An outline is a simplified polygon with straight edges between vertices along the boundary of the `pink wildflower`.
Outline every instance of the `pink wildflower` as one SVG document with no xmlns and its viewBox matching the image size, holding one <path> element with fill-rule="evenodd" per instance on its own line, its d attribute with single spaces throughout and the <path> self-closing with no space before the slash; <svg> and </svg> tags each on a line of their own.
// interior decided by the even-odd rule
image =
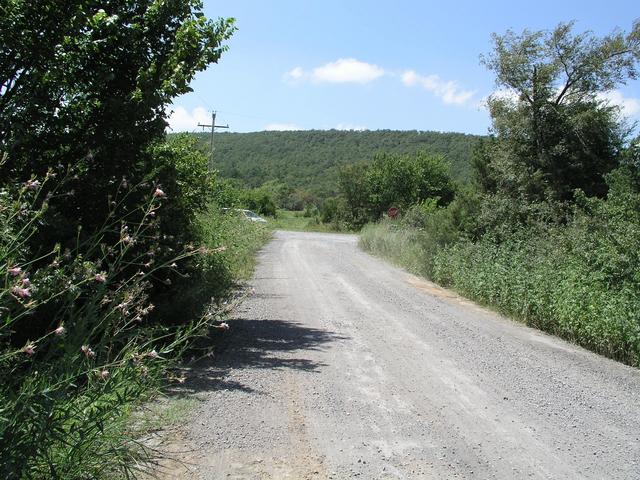
<svg viewBox="0 0 640 480">
<path fill-rule="evenodd" d="M 65 334 L 66 332 L 66 330 L 63 325 L 61 325 L 54 330 L 54 334 L 57 336 L 61 336 Z"/>
<path fill-rule="evenodd" d="M 148 351 L 147 356 L 153 359 L 155 359 L 159 357 L 159 354 L 154 350 L 153 350 L 149 352 Z"/>
<path fill-rule="evenodd" d="M 106 276 L 105 272 L 101 272 L 101 273 L 96 274 L 94 278 L 96 282 L 102 283 L 106 282 Z"/>
<path fill-rule="evenodd" d="M 32 285 L 31 284 L 29 278 L 25 277 L 26 278 L 23 278 L 21 282 L 24 287 L 28 287 Z"/>
<path fill-rule="evenodd" d="M 109 378 L 110 374 L 109 370 L 103 369 L 98 372 L 99 377 L 103 380 L 107 380 Z"/>
<path fill-rule="evenodd" d="M 153 194 L 153 197 L 156 198 L 166 198 L 166 194 L 165 193 L 162 189 L 158 188 L 156 188 Z"/>
<path fill-rule="evenodd" d="M 31 344 L 27 344 L 23 349 L 23 352 L 29 356 L 32 356 L 35 352 L 36 347 L 34 344 L 30 343 Z"/>
<path fill-rule="evenodd" d="M 19 266 L 15 266 L 8 269 L 9 274 L 10 274 L 15 277 L 15 276 L 19 276 L 22 272 L 22 270 Z"/>
<path fill-rule="evenodd" d="M 40 182 L 37 180 L 30 180 L 26 182 L 25 183 L 25 187 L 29 190 L 37 190 L 40 186 Z"/>
<path fill-rule="evenodd" d="M 81 348 L 81 350 L 85 355 L 88 358 L 94 358 L 95 356 L 95 352 L 87 345 L 83 345 Z"/>
<path fill-rule="evenodd" d="M 26 298 L 30 297 L 31 293 L 29 289 L 27 288 L 23 288 L 16 286 L 15 286 L 11 289 L 11 293 L 17 297 L 22 298 Z"/>
</svg>

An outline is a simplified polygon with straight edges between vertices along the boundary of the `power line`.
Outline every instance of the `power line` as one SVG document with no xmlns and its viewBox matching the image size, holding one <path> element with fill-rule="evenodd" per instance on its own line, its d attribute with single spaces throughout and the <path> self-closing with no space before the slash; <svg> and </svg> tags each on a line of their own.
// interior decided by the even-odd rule
<svg viewBox="0 0 640 480">
<path fill-rule="evenodd" d="M 214 110 L 212 106 L 199 94 L 194 90 L 193 92 L 205 105 L 207 107 L 212 111 Z"/>
</svg>

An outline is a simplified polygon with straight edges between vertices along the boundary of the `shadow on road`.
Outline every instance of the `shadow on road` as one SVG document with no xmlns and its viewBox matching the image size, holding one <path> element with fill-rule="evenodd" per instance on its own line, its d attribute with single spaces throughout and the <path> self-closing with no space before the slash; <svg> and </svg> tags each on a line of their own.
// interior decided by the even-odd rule
<svg viewBox="0 0 640 480">
<path fill-rule="evenodd" d="M 291 369 L 315 372 L 326 364 L 305 358 L 305 352 L 322 349 L 331 342 L 343 340 L 348 338 L 326 330 L 307 327 L 292 321 L 267 319 L 261 320 L 237 318 L 228 322 L 231 329 L 223 334 L 214 333 L 209 340 L 215 345 L 213 354 L 200 360 L 189 367 L 181 369 L 185 379 L 184 383 L 174 386 L 168 393 L 172 395 L 181 395 L 206 391 L 239 390 L 250 393 L 261 393 L 248 386 L 226 378 L 231 370 L 248 368 L 259 369 Z"/>
</svg>

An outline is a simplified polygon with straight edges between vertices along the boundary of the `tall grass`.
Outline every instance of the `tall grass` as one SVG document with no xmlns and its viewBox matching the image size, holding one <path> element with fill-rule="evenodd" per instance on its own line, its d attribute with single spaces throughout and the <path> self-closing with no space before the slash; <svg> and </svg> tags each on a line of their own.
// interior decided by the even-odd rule
<svg viewBox="0 0 640 480">
<path fill-rule="evenodd" d="M 416 273 L 425 276 L 470 298 L 499 310 L 532 326 L 567 339 L 591 350 L 634 366 L 640 365 L 640 195 L 624 189 L 620 189 L 614 184 L 607 200 L 581 198 L 582 205 L 567 224 L 527 226 L 499 239 L 489 233 L 475 241 L 461 238 L 443 244 L 433 240 L 442 232 L 434 232 L 435 224 L 423 230 L 404 223 L 385 221 L 364 227 L 360 244 L 366 249 Z"/>
<path fill-rule="evenodd" d="M 432 259 L 428 252 L 423 247 L 422 239 L 426 233 L 416 228 L 408 228 L 393 220 L 385 219 L 378 223 L 365 225 L 360 231 L 360 244 L 364 249 L 384 258 L 392 263 L 418 275 L 429 276 Z"/>
<path fill-rule="evenodd" d="M 488 240 L 475 243 L 463 242 L 442 249 L 435 257 L 434 280 L 482 303 L 493 306 L 533 327 L 538 328 L 572 341 L 596 352 L 635 366 L 640 366 L 640 283 L 637 274 L 627 275 L 622 271 L 606 271 L 614 266 L 614 257 L 611 263 L 599 265 L 594 261 L 599 248 L 613 247 L 617 240 L 614 232 L 608 239 L 614 241 L 607 247 L 597 233 L 576 225 L 551 231 L 544 237 L 525 237 L 511 239 L 498 245 Z M 635 248 L 640 248 L 640 235 L 635 231 Z M 607 255 L 618 256 L 612 248 Z M 617 259 L 625 262 L 623 252 Z"/>
<path fill-rule="evenodd" d="M 46 226 L 48 200 L 60 194 L 64 184 L 52 174 L 45 179 L 33 179 L 23 184 L 0 189 L 0 427 L 0 477 L 8 479 L 48 479 L 133 478 L 151 453 L 139 442 L 131 421 L 132 412 L 161 389 L 169 367 L 206 327 L 208 317 L 192 314 L 207 305 L 201 294 L 192 304 L 193 312 L 182 312 L 178 322 L 154 317 L 158 309 L 150 300 L 152 282 L 163 282 L 181 275 L 181 266 L 190 262 L 193 281 L 182 286 L 218 299 L 232 286 L 235 279 L 249 274 L 254 253 L 269 235 L 267 231 L 237 220 L 210 217 L 202 220 L 201 245 L 189 246 L 171 257 L 154 253 L 160 251 L 159 221 L 166 195 L 159 188 L 151 187 L 146 201 L 134 209 L 119 210 L 120 198 L 109 199 L 114 206 L 100 230 L 85 234 L 79 231 L 76 244 L 43 252 L 35 251 L 29 242 Z M 161 315 L 171 314 L 166 307 Z"/>
<path fill-rule="evenodd" d="M 211 267 L 205 269 L 213 268 L 213 262 L 225 269 L 224 282 L 216 281 L 226 288 L 234 285 L 236 281 L 248 279 L 253 272 L 256 261 L 256 254 L 259 250 L 271 237 L 271 231 L 265 225 L 247 220 L 243 215 L 221 214 L 219 207 L 215 204 L 211 204 L 207 212 L 200 215 L 198 220 L 200 227 L 200 236 L 203 244 L 213 247 L 223 247 L 218 255 L 206 258 Z"/>
</svg>

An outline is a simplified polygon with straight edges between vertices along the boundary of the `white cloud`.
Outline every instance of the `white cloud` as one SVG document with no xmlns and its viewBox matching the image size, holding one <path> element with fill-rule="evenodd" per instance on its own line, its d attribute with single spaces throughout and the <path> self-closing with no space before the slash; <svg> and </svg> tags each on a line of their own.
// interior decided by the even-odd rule
<svg viewBox="0 0 640 480">
<path fill-rule="evenodd" d="M 314 69 L 311 77 L 316 81 L 320 82 L 339 83 L 358 83 L 363 84 L 368 83 L 384 75 L 384 69 L 375 65 L 359 61 L 355 59 L 350 58 L 348 59 L 340 59 L 336 61 Z"/>
<path fill-rule="evenodd" d="M 264 128 L 265 131 L 299 131 L 304 129 L 295 124 L 279 123 L 269 123 Z"/>
<path fill-rule="evenodd" d="M 438 97 L 446 104 L 460 105 L 460 106 L 468 104 L 472 99 L 477 91 L 466 90 L 460 87 L 456 81 L 447 81 L 434 74 L 425 76 L 419 74 L 412 70 L 408 70 L 402 73 L 401 79 L 404 85 L 410 87 L 418 85 L 429 91 Z"/>
<path fill-rule="evenodd" d="M 198 129 L 198 123 L 206 124 L 210 124 L 211 120 L 211 114 L 203 107 L 197 107 L 190 112 L 181 106 L 176 106 L 170 114 L 167 120 L 169 124 L 169 128 L 174 132 L 192 131 Z"/>
<path fill-rule="evenodd" d="M 598 99 L 608 102 L 610 105 L 614 105 L 620 107 L 621 113 L 627 117 L 632 117 L 638 115 L 640 112 L 640 99 L 629 97 L 625 97 L 623 93 L 618 90 L 612 90 L 604 93 L 598 94 Z"/>
<path fill-rule="evenodd" d="M 375 80 L 385 74 L 384 69 L 376 65 L 364 62 L 351 58 L 340 59 L 315 68 L 309 72 L 298 66 L 294 68 L 285 74 L 285 79 L 291 82 L 296 83 L 305 80 L 309 80 L 315 83 L 352 83 L 365 84 Z"/>
<path fill-rule="evenodd" d="M 284 78 L 288 81 L 292 83 L 297 83 L 303 80 L 306 76 L 307 75 L 301 67 L 296 67 L 285 73 Z"/>
</svg>

